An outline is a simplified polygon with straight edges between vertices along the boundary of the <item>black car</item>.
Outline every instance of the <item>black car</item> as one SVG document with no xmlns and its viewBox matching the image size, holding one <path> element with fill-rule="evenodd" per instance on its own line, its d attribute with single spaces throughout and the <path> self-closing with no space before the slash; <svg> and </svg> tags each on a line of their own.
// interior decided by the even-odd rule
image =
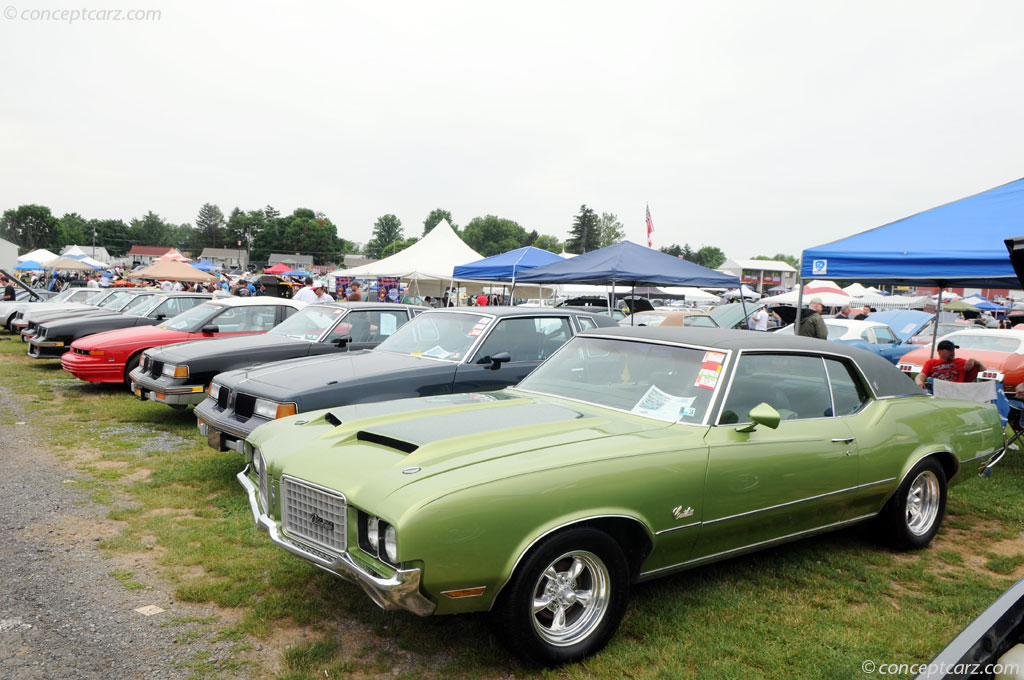
<svg viewBox="0 0 1024 680">
<path fill-rule="evenodd" d="M 29 338 L 28 354 L 36 358 L 57 358 L 69 349 L 72 342 L 83 337 L 101 332 L 138 326 L 154 325 L 179 314 L 210 299 L 212 295 L 199 293 L 169 292 L 136 290 L 123 292 L 132 297 L 119 313 L 96 314 L 56 319 L 39 324 L 33 336 Z"/>
<path fill-rule="evenodd" d="M 49 311 L 42 308 L 28 310 L 19 316 L 18 325 L 21 329 L 20 333 L 22 341 L 26 342 L 36 335 L 39 325 L 59 320 L 120 313 L 141 293 L 153 294 L 154 289 L 132 289 L 130 292 L 126 290 L 109 290 L 96 293 L 85 302 Z"/>
<path fill-rule="evenodd" d="M 267 366 L 219 374 L 210 384 L 208 397 L 195 408 L 200 430 L 206 435 L 211 448 L 241 451 L 243 439 L 259 425 L 294 413 L 344 405 L 441 394 L 497 390 L 517 383 L 580 330 L 617 326 L 610 317 L 592 313 L 551 309 L 488 306 L 481 308 L 449 308 L 424 311 L 372 350 L 278 362 Z"/>
<path fill-rule="evenodd" d="M 309 305 L 264 334 L 230 337 L 186 343 L 148 350 L 144 353 L 140 367 L 131 373 L 133 389 L 138 390 L 140 398 L 178 406 L 201 403 L 206 397 L 206 388 L 216 374 L 251 366 L 290 359 L 374 348 L 412 317 L 427 308 L 376 302 L 337 302 Z M 176 372 L 187 377 L 175 377 Z"/>
</svg>

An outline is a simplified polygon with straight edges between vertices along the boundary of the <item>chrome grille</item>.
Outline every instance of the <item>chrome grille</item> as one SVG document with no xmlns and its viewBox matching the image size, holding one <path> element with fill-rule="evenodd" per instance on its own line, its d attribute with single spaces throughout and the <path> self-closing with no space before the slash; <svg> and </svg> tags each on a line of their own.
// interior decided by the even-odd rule
<svg viewBox="0 0 1024 680">
<path fill-rule="evenodd" d="M 282 525 L 288 535 L 305 540 L 334 552 L 344 552 L 347 546 L 346 533 L 346 523 L 347 505 L 345 497 L 340 493 L 286 476 L 282 476 L 280 484 Z"/>
</svg>

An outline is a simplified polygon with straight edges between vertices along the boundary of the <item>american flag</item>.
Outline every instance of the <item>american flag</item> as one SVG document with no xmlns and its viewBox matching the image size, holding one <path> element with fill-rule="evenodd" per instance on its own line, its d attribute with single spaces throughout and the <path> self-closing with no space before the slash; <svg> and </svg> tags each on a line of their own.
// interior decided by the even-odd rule
<svg viewBox="0 0 1024 680">
<path fill-rule="evenodd" d="M 652 247 L 652 242 L 651 235 L 654 231 L 653 222 L 649 208 L 649 204 L 646 208 L 646 215 L 645 222 L 646 220 L 648 243 L 648 247 Z"/>
</svg>

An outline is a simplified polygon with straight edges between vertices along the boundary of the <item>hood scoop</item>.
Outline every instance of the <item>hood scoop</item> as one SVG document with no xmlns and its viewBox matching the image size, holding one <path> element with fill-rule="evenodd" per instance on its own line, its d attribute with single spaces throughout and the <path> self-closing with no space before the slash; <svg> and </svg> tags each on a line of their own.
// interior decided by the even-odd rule
<svg viewBox="0 0 1024 680">
<path fill-rule="evenodd" d="M 331 412 L 327 412 L 324 417 L 327 422 L 334 427 L 338 427 L 342 424 L 341 420 Z"/>
<path fill-rule="evenodd" d="M 356 440 L 377 444 L 398 450 L 408 454 L 415 451 L 420 447 L 417 444 L 386 435 L 364 430 L 360 430 L 356 435 Z"/>
</svg>

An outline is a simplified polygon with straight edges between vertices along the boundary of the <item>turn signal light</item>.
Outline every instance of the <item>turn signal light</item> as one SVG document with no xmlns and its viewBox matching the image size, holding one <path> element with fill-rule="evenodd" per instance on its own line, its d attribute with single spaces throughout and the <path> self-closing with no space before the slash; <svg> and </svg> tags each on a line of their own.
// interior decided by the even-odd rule
<svg viewBox="0 0 1024 680">
<path fill-rule="evenodd" d="M 105 351 L 103 350 L 92 350 L 88 352 L 90 356 L 105 356 Z"/>
<path fill-rule="evenodd" d="M 291 416 L 296 414 L 297 410 L 295 404 L 289 404 L 281 404 L 277 406 L 276 417 L 277 419 Z"/>
<path fill-rule="evenodd" d="M 177 378 L 188 377 L 188 367 L 183 365 L 181 366 L 176 366 L 174 369 L 174 377 Z"/>
</svg>

